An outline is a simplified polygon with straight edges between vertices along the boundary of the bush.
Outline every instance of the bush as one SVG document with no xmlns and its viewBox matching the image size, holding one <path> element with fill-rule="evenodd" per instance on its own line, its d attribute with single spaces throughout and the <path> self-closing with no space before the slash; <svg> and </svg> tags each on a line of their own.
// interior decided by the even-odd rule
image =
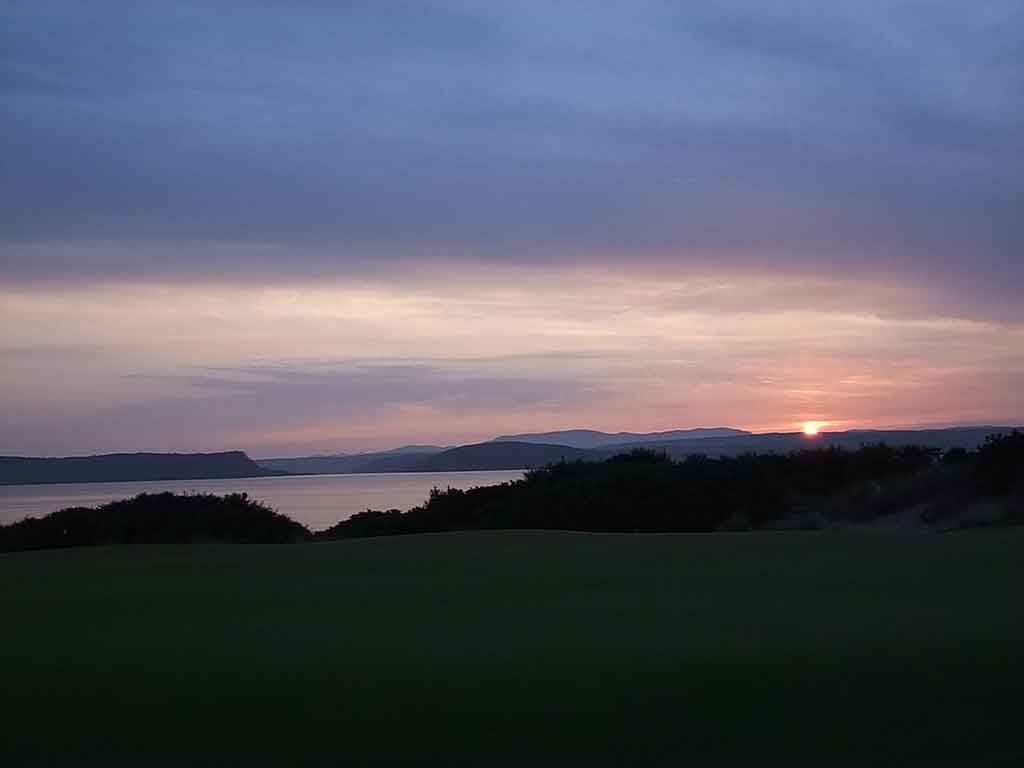
<svg viewBox="0 0 1024 768">
<path fill-rule="evenodd" d="M 199 541 L 226 541 L 246 543 L 279 543 L 309 539 L 312 535 L 304 526 L 251 499 L 245 493 L 220 496 L 208 494 L 174 494 L 166 492 L 157 494 L 142 494 L 131 499 L 113 502 L 96 508 L 75 507 L 61 510 L 41 518 L 31 518 L 0 528 L 0 551 L 88 545 L 180 543 Z"/>
<path fill-rule="evenodd" d="M 984 495 L 993 496 L 1007 495 L 1016 489 L 1024 487 L 1024 433 L 1015 430 L 1007 435 L 990 435 L 979 450 L 975 471 L 975 480 L 978 491 Z"/>
<path fill-rule="evenodd" d="M 663 454 L 639 449 L 598 462 L 562 462 L 527 472 L 523 480 L 490 487 L 441 491 L 434 489 L 426 503 L 407 512 L 366 512 L 317 535 L 327 539 L 434 531 L 531 528 L 618 532 L 702 532 L 718 530 L 729 521 L 745 520 L 755 527 L 787 517 L 793 512 L 795 497 L 833 495 L 858 483 L 911 475 L 935 463 L 938 453 L 921 447 L 898 448 L 875 445 L 853 452 L 836 449 L 800 452 L 788 455 L 752 455 L 716 458 L 695 455 L 678 462 Z"/>
</svg>

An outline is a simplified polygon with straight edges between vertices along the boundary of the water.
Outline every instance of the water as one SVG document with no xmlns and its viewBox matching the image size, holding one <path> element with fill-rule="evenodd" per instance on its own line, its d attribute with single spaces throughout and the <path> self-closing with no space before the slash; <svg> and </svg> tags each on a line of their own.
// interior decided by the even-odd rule
<svg viewBox="0 0 1024 768">
<path fill-rule="evenodd" d="M 423 502 L 433 487 L 464 489 L 516 480 L 523 476 L 522 470 L 418 473 L 345 474 L 231 479 L 0 486 L 0 524 L 15 522 L 29 516 L 40 517 L 56 510 L 72 506 L 93 506 L 134 496 L 144 492 L 206 492 L 220 494 L 243 492 L 315 530 L 322 529 L 367 509 L 385 510 L 395 508 L 406 510 Z"/>
</svg>

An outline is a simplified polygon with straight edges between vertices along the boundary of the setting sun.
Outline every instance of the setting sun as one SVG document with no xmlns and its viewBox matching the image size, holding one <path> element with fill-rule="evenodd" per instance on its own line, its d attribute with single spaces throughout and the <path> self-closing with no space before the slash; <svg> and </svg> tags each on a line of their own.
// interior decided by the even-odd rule
<svg viewBox="0 0 1024 768">
<path fill-rule="evenodd" d="M 825 424 L 824 422 L 814 421 L 804 422 L 802 429 L 805 436 L 812 437 L 818 435 L 821 429 Z"/>
</svg>

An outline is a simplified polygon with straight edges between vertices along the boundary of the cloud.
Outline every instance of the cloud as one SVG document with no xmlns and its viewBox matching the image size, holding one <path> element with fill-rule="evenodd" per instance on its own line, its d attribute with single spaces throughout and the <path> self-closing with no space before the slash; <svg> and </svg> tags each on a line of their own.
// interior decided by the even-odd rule
<svg viewBox="0 0 1024 768">
<path fill-rule="evenodd" d="M 140 445 L 179 450 L 195 449 L 197 437 L 209 448 L 244 447 L 258 454 L 387 447 L 415 437 L 487 438 L 497 412 L 529 420 L 587 406 L 599 389 L 565 373 L 532 374 L 506 368 L 500 372 L 485 364 L 435 362 L 367 361 L 298 366 L 279 364 L 242 367 L 238 369 L 191 370 L 121 377 L 120 387 L 140 386 L 150 396 L 139 402 L 100 399 L 62 414 L 60 408 L 42 413 L 0 413 L 0 429 L 9 443 L 0 447 L 0 452 L 54 452 L 54 445 L 64 445 L 58 452 L 84 452 L 99 450 L 129 450 Z"/>
<path fill-rule="evenodd" d="M 1024 406 L 1014 382 L 1024 375 L 1024 328 L 934 314 L 925 303 L 913 308 L 914 293 L 896 288 L 880 299 L 890 308 L 906 300 L 906 311 L 881 314 L 863 310 L 865 298 L 826 285 L 763 279 L 681 283 L 571 271 L 559 274 L 491 269 L 480 274 L 444 273 L 403 283 L 326 283 L 298 286 L 62 286 L 0 294 L 0 324 L 19 331 L 0 343 L 5 376 L 0 385 L 0 452 L 66 453 L 92 450 L 238 448 L 264 454 L 370 449 L 411 441 L 450 443 L 480 440 L 504 432 L 587 426 L 615 430 L 728 424 L 757 429 L 784 429 L 811 419 L 862 426 L 963 420 L 1016 421 Z"/>
<path fill-rule="evenodd" d="M 723 2 L 698 6 L 661 1 L 483 4 L 452 0 L 405 3 L 78 2 L 14 0 L 0 31 L 0 319 L 3 326 L 0 425 L 11 449 L 232 445 L 373 447 L 405 428 L 427 442 L 558 426 L 544 403 L 557 403 L 562 425 L 641 429 L 714 423 L 775 427 L 799 418 L 831 417 L 828 392 L 857 423 L 966 418 L 1019 415 L 1020 350 L 1024 177 L 1024 8 L 1017 2 Z"/>
<path fill-rule="evenodd" d="M 735 2 L 697 9 L 662 3 L 485 8 L 454 1 L 380 8 L 378 4 L 249 5 L 241 15 L 234 4 L 137 4 L 16 3 L 5 33 L 2 219 L 4 277 L 61 276 L 83 240 L 109 244 L 76 254 L 100 278 L 206 272 L 210 258 L 222 271 L 346 273 L 361 262 L 426 261 L 440 256 L 474 262 L 568 261 L 630 250 L 634 259 L 665 262 L 789 263 L 840 273 L 854 265 L 899 263 L 908 272 L 948 269 L 968 260 L 990 289 L 1010 275 L 1019 286 L 1024 102 L 1019 86 L 1024 57 L 1013 43 L 1024 30 L 1024 15 L 1016 2 L 937 3 L 925 14 L 890 3 L 786 4 Z M 17 243 L 57 244 L 26 252 Z M 222 243 L 217 253 L 191 243 Z"/>
</svg>

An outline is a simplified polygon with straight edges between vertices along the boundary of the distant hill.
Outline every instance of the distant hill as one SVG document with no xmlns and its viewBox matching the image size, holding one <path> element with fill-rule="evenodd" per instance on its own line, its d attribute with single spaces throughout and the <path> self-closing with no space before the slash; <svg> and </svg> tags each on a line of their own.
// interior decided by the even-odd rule
<svg viewBox="0 0 1024 768">
<path fill-rule="evenodd" d="M 137 481 L 153 481 L 253 477 L 277 474 L 261 467 L 241 451 L 185 454 L 167 453 L 129 453 L 57 458 L 0 457 L 0 485 L 23 484 Z"/>
<path fill-rule="evenodd" d="M 376 453 L 383 454 L 427 454 L 438 453 L 447 449 L 441 446 L 418 444 L 411 444 Z"/>
<path fill-rule="evenodd" d="M 640 441 L 616 443 L 588 449 L 566 444 L 546 444 L 529 441 L 513 441 L 506 437 L 482 443 L 424 452 L 384 452 L 332 457 L 317 456 L 258 460 L 258 464 L 266 469 L 298 474 L 312 474 L 523 469 L 539 467 L 558 461 L 592 460 L 597 461 L 638 448 L 665 452 L 674 459 L 696 454 L 712 456 L 736 456 L 748 453 L 787 453 L 798 450 L 833 446 L 853 450 L 868 444 L 885 443 L 894 447 L 917 445 L 945 449 L 954 448 L 975 449 L 992 433 L 1010 433 L 1011 427 L 984 426 L 929 430 L 874 430 L 822 433 L 812 439 L 798 432 L 755 434 L 730 429 L 686 430 L 650 434 L 689 435 L 682 439 L 654 439 L 642 434 Z M 585 430 L 576 430 L 569 433 L 602 434 Z M 726 434 L 709 437 L 708 432 Z"/>
<path fill-rule="evenodd" d="M 712 456 L 737 456 L 746 453 L 783 453 L 810 448 L 836 447 L 852 451 L 866 445 L 882 443 L 895 447 L 915 445 L 946 450 L 953 448 L 975 449 L 983 443 L 988 435 L 1012 432 L 1013 426 L 979 426 L 920 430 L 854 430 L 839 432 L 824 432 L 812 438 L 798 432 L 750 434 L 728 437 L 710 437 L 697 439 L 648 441 L 621 445 L 612 450 L 604 449 L 595 452 L 598 458 L 605 458 L 621 451 L 636 448 L 664 451 L 674 459 L 698 454 Z"/>
<path fill-rule="evenodd" d="M 537 468 L 561 461 L 587 460 L 593 458 L 590 451 L 563 445 L 547 445 L 522 442 L 488 442 L 449 449 L 422 460 L 416 465 L 417 471 L 453 471 L 519 469 Z"/>
<path fill-rule="evenodd" d="M 537 467 L 563 459 L 570 460 L 590 458 L 588 451 L 566 446 L 544 445 L 528 443 L 488 442 L 446 449 L 423 446 L 418 450 L 401 450 L 333 457 L 315 456 L 309 457 L 260 459 L 257 464 L 267 469 L 297 474 L 332 474 L 518 469 Z"/>
<path fill-rule="evenodd" d="M 493 442 L 515 442 L 560 445 L 585 449 L 590 449 L 611 446 L 692 439 L 730 437 L 752 434 L 744 430 L 722 427 L 718 428 L 702 428 L 645 433 L 635 433 L 627 432 L 609 433 L 593 430 L 581 429 L 499 436 Z"/>
<path fill-rule="evenodd" d="M 428 456 L 439 453 L 446 449 L 436 446 L 417 445 L 402 447 L 385 451 L 331 456 L 315 456 L 288 458 L 274 458 L 258 459 L 257 464 L 265 469 L 296 474 L 344 474 L 407 471 Z"/>
</svg>

